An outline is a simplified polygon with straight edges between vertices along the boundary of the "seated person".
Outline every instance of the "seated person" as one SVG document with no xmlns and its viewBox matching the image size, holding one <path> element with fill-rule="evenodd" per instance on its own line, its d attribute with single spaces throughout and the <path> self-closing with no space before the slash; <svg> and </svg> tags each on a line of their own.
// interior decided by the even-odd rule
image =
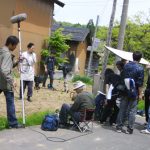
<svg viewBox="0 0 150 150">
<path fill-rule="evenodd" d="M 68 116 L 72 116 L 73 117 L 75 121 L 79 122 L 80 120 L 80 111 L 87 109 L 95 108 L 94 107 L 94 100 L 93 95 L 88 92 L 85 91 L 85 84 L 83 82 L 79 81 L 77 81 L 74 85 L 74 89 L 76 93 L 75 92 L 72 98 L 72 100 L 75 102 L 71 105 L 67 104 L 63 104 L 60 111 L 59 116 L 60 120 L 60 124 L 64 125 L 65 127 L 67 124 L 68 120 Z"/>
</svg>

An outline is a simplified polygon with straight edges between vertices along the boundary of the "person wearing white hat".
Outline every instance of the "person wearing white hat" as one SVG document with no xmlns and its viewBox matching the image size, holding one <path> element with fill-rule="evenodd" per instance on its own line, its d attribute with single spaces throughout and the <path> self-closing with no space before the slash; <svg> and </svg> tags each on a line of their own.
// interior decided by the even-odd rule
<svg viewBox="0 0 150 150">
<path fill-rule="evenodd" d="M 74 83 L 74 89 L 76 93 L 76 95 L 74 94 L 72 98 L 72 100 L 75 102 L 71 105 L 67 104 L 63 104 L 60 111 L 59 116 L 60 120 L 60 124 L 65 125 L 63 126 L 67 126 L 68 116 L 71 115 L 78 123 L 80 120 L 80 111 L 86 109 L 94 108 L 94 98 L 92 94 L 88 92 L 85 91 L 85 86 L 86 86 L 82 81 L 78 81 Z"/>
</svg>

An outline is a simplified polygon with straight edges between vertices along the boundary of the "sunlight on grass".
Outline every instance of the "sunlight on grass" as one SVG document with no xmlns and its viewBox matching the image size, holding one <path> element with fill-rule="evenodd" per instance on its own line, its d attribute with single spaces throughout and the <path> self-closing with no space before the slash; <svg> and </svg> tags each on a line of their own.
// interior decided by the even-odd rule
<svg viewBox="0 0 150 150">
<path fill-rule="evenodd" d="M 49 110 L 42 112 L 37 112 L 30 115 L 26 116 L 26 126 L 40 125 L 41 124 L 43 120 L 45 115 L 54 113 L 51 111 L 47 111 Z M 7 119 L 4 117 L 0 117 L 0 130 L 2 130 L 8 127 Z M 22 118 L 20 118 L 19 117 L 18 122 L 22 123 Z"/>
<path fill-rule="evenodd" d="M 93 83 L 92 79 L 89 77 L 85 76 L 75 75 L 72 80 L 72 82 L 81 81 L 89 85 L 92 85 Z"/>
</svg>

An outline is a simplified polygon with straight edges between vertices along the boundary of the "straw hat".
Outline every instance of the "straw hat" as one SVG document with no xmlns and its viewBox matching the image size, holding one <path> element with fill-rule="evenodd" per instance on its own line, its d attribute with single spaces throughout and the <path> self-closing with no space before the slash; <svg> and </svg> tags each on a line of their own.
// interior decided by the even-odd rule
<svg viewBox="0 0 150 150">
<path fill-rule="evenodd" d="M 75 90 L 81 87 L 85 86 L 85 85 L 82 81 L 78 81 L 73 84 L 74 88 L 73 90 Z"/>
</svg>

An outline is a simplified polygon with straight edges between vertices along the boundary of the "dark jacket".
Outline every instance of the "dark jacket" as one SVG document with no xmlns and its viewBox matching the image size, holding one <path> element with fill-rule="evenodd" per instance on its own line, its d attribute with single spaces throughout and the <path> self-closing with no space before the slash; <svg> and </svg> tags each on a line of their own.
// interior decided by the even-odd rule
<svg viewBox="0 0 150 150">
<path fill-rule="evenodd" d="M 136 88 L 141 87 L 143 86 L 144 78 L 144 68 L 139 64 L 135 62 L 131 62 L 127 63 L 124 67 L 124 71 L 123 69 L 124 73 L 124 78 L 130 78 L 134 79 L 136 87 Z"/>
<path fill-rule="evenodd" d="M 146 89 L 149 89 L 150 91 L 150 74 L 148 77 Z"/>
<path fill-rule="evenodd" d="M 83 92 L 79 94 L 78 94 L 75 99 L 75 101 L 70 110 L 72 112 L 78 112 L 82 110 L 87 109 L 94 108 L 94 99 L 93 95 L 88 92 Z"/>
<path fill-rule="evenodd" d="M 48 56 L 50 57 L 47 57 L 45 61 L 45 65 L 47 66 L 47 70 L 50 71 L 54 71 L 55 67 L 56 59 L 54 57 Z"/>
<path fill-rule="evenodd" d="M 118 89 L 118 85 L 119 87 L 122 83 L 121 80 L 121 76 L 117 74 L 113 73 L 111 74 L 109 74 L 109 75 L 105 77 L 105 84 L 111 85 L 112 84 L 114 88 L 112 91 L 112 95 L 118 94 L 119 90 Z"/>
</svg>

